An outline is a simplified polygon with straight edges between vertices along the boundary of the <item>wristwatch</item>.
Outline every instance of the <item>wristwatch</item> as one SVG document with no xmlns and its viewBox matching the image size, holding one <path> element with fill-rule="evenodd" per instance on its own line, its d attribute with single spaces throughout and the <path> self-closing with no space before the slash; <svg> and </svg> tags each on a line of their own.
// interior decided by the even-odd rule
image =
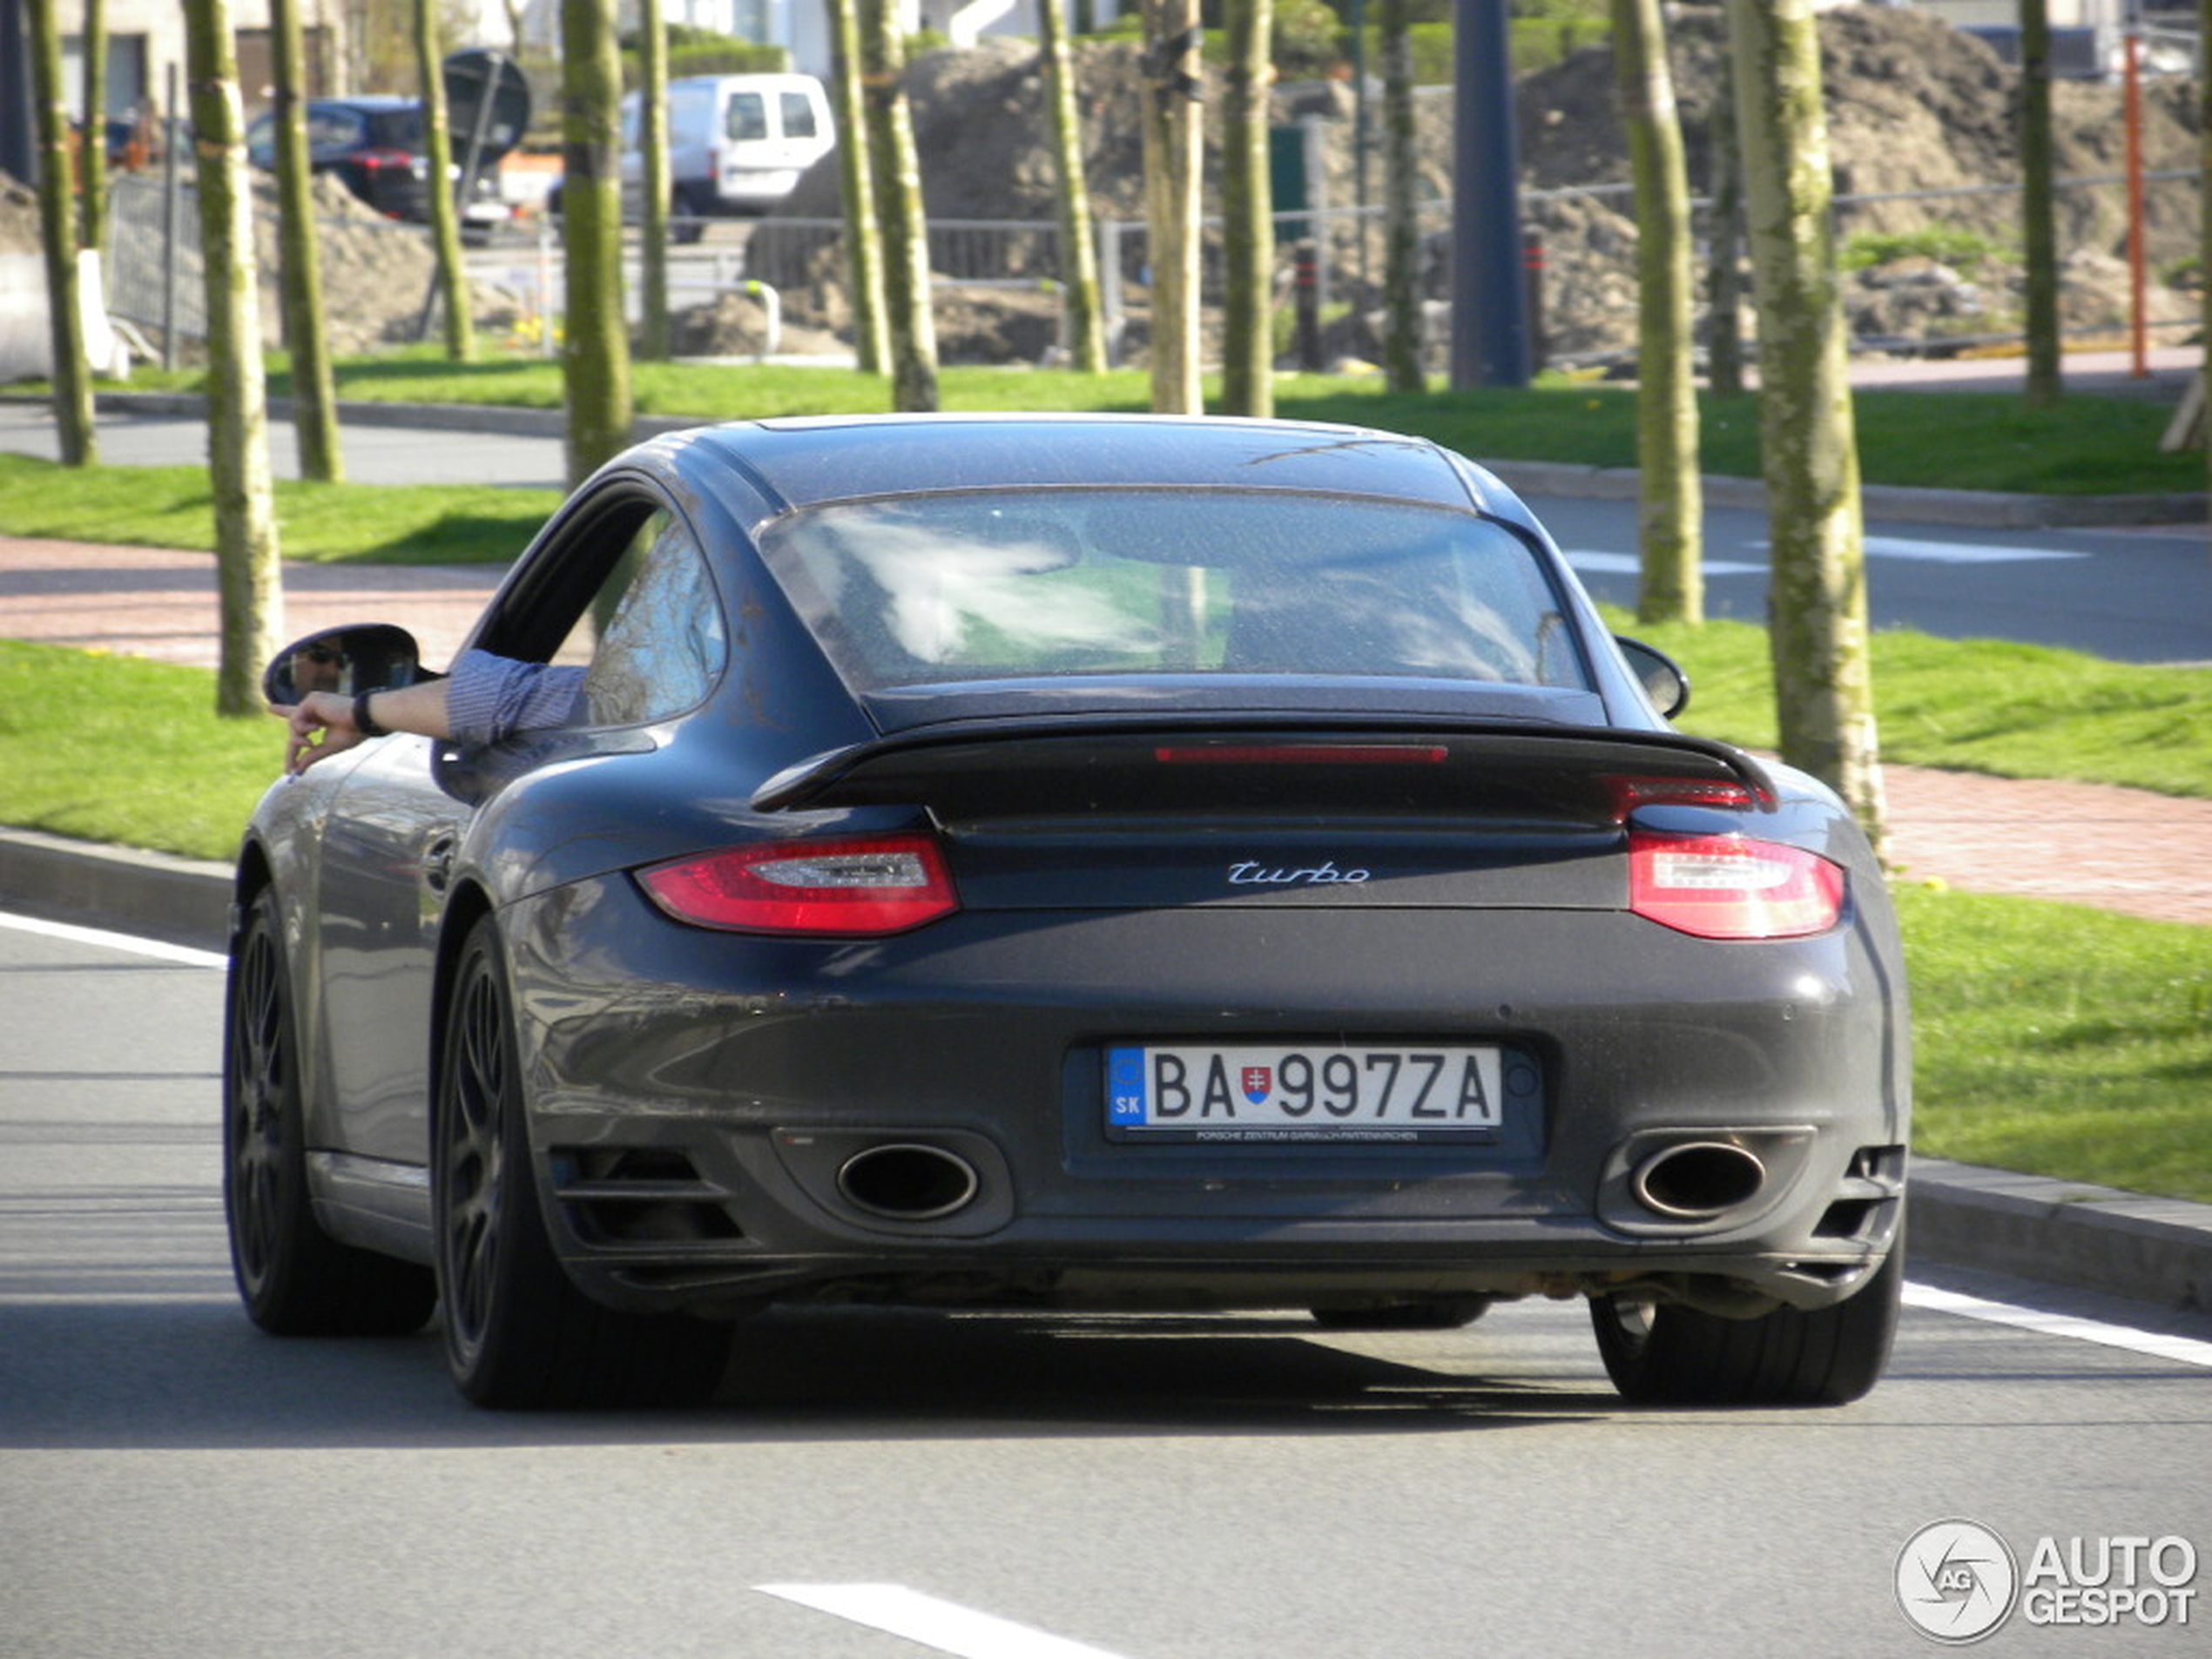
<svg viewBox="0 0 2212 1659">
<path fill-rule="evenodd" d="M 352 722 L 362 737 L 374 738 L 389 735 L 389 729 L 378 724 L 374 718 L 369 709 L 370 700 L 374 692 L 362 692 L 354 698 L 352 705 Z"/>
</svg>

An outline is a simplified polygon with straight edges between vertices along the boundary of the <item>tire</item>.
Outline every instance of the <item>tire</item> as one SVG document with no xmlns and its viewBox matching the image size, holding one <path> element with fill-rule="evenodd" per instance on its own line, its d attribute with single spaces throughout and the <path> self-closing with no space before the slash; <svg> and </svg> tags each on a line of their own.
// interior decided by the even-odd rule
<svg viewBox="0 0 2212 1659">
<path fill-rule="evenodd" d="M 1640 1403 L 1708 1406 L 1806 1406 L 1845 1404 L 1864 1397 L 1879 1379 L 1890 1352 L 1901 1300 L 1903 1252 L 1901 1235 L 1881 1268 L 1844 1302 L 1813 1311 L 1784 1307 L 1750 1319 L 1728 1319 L 1678 1305 L 1639 1304 L 1619 1298 L 1592 1298 L 1590 1307 L 1600 1352 L 1615 1387 L 1625 1399 Z"/>
<path fill-rule="evenodd" d="M 1326 1332 L 1413 1332 L 1460 1329 L 1472 1324 L 1490 1308 L 1492 1298 L 1484 1295 L 1436 1296 L 1365 1308 L 1313 1308 L 1308 1311 L 1315 1324 Z"/>
<path fill-rule="evenodd" d="M 678 185 L 672 193 L 671 210 L 676 221 L 670 228 L 671 241 L 679 245 L 696 245 L 703 239 L 707 227 L 703 221 L 709 212 L 709 205 L 703 200 L 703 192 L 695 192 L 693 185 Z"/>
<path fill-rule="evenodd" d="M 642 1318 L 603 1307 L 581 1293 L 557 1259 L 544 1220 L 529 1139 L 511 997 L 496 927 L 489 916 L 477 923 L 464 947 L 449 994 L 433 1124 L 432 1188 L 446 1353 L 455 1386 L 475 1404 L 501 1410 L 698 1403 L 711 1394 L 729 1352 L 729 1326 L 678 1316 Z"/>
<path fill-rule="evenodd" d="M 234 1276 L 247 1314 L 263 1330 L 287 1336 L 402 1335 L 423 1326 L 436 1296 L 432 1274 L 422 1267 L 339 1244 L 316 1221 L 308 1186 L 297 1024 L 274 897 L 266 887 L 254 897 L 232 956 L 226 994 L 224 1086 L 224 1198 Z"/>
</svg>

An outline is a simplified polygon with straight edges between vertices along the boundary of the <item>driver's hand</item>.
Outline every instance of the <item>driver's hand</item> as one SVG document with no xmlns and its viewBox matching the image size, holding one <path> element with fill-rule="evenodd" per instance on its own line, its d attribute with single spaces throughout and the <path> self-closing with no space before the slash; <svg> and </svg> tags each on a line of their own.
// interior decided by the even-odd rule
<svg viewBox="0 0 2212 1659">
<path fill-rule="evenodd" d="M 288 730 L 286 770 L 288 774 L 299 775 L 320 760 L 358 745 L 364 738 L 353 722 L 353 698 L 331 692 L 315 691 L 293 705 L 270 705 L 270 712 L 287 721 Z"/>
</svg>

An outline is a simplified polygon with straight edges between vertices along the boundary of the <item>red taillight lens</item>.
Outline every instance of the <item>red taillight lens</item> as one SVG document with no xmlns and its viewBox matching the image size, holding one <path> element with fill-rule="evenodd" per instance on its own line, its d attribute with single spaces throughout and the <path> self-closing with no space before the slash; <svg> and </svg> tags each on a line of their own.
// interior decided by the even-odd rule
<svg viewBox="0 0 2212 1659">
<path fill-rule="evenodd" d="M 939 846 L 926 835 L 769 842 L 678 860 L 639 871 L 639 880 L 653 900 L 671 917 L 697 925 L 743 932 L 836 936 L 879 935 L 912 929 L 957 910 L 958 899 Z"/>
<path fill-rule="evenodd" d="M 1630 833 L 1630 908 L 1636 914 L 1678 931 L 1711 939 L 1751 940 L 1796 937 L 1818 933 L 1835 926 L 1841 914 L 1846 883 L 1844 870 L 1825 859 L 1797 848 L 1730 835 L 1683 836 Z"/>
</svg>

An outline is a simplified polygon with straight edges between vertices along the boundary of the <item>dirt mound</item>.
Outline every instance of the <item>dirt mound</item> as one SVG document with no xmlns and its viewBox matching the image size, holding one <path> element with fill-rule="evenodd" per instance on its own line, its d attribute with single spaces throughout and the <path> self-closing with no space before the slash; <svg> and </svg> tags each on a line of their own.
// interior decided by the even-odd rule
<svg viewBox="0 0 2212 1659">
<path fill-rule="evenodd" d="M 2013 112 L 2018 76 L 1983 42 L 1916 8 L 1850 5 L 1821 14 L 1831 140 L 1838 194 L 1885 195 L 2011 183 L 2020 173 Z M 1595 47 L 1521 80 L 1516 99 L 1527 222 L 1546 240 L 1545 334 L 1554 359 L 1615 357 L 1634 346 L 1635 224 L 1627 195 L 1581 193 L 1629 177 L 1609 47 Z M 1042 72 L 1035 48 L 1015 43 L 921 57 L 910 71 L 927 212 L 933 219 L 1051 220 L 1055 210 Z M 1990 244 L 1977 266 L 1912 282 L 1873 271 L 1858 279 L 1851 304 L 1863 337 L 2018 331 L 2018 199 L 1995 194 L 1854 204 L 1842 216 L 1844 237 L 1940 227 L 1973 233 Z M 1078 51 L 1088 179 L 1100 217 L 1142 219 L 1137 49 L 1085 43 Z M 797 221 L 835 219 L 840 212 L 835 165 L 819 165 L 756 237 L 755 271 L 786 287 L 788 311 L 833 329 L 846 326 L 833 239 Z M 2126 287 L 2112 263 L 2125 254 L 2124 206 L 2117 186 L 2061 191 L 2058 218 L 2070 327 L 2112 327 L 2124 318 Z M 1712 110 L 1723 90 L 1723 24 L 1718 6 L 1689 3 L 1672 11 L 1670 48 L 1694 192 L 1709 178 Z M 2067 82 L 2054 88 L 2056 165 L 2060 177 L 2114 173 L 2121 165 L 2120 89 L 2114 85 Z M 1342 84 L 1278 89 L 1278 120 L 1318 113 L 1327 118 L 1326 199 L 1353 200 L 1352 93 Z M 2145 152 L 2152 170 L 2196 166 L 2194 85 L 2156 79 L 2146 84 Z M 1432 202 L 1449 196 L 1452 99 L 1432 92 L 1418 99 L 1418 196 Z M 2153 264 L 2180 264 L 2195 254 L 2195 192 L 2154 189 L 2147 218 Z M 1359 261 L 1346 244 L 1332 254 L 1332 276 L 1355 314 L 1332 334 L 1332 349 L 1370 358 L 1379 348 L 1365 310 L 1379 298 L 1350 280 Z M 956 316 L 941 341 L 947 360 L 1009 360 L 1021 354 L 1001 342 L 968 334 Z M 1432 238 L 1430 296 L 1443 299 L 1447 235 Z M 965 278 L 951 240 L 932 238 L 940 277 Z M 1005 260 L 1005 275 L 1042 273 L 1042 242 L 1033 254 Z M 2160 291 L 2155 313 L 2183 315 L 2195 296 Z M 1370 152 L 1370 195 L 1380 193 L 1380 155 Z M 1218 148 L 1210 134 L 1207 180 L 1218 184 Z M 1375 281 L 1382 272 L 1378 237 L 1366 263 Z M 1220 87 L 1210 78 L 1207 110 L 1217 118 Z M 1432 363 L 1440 368 L 1443 341 L 1432 339 Z"/>
</svg>

